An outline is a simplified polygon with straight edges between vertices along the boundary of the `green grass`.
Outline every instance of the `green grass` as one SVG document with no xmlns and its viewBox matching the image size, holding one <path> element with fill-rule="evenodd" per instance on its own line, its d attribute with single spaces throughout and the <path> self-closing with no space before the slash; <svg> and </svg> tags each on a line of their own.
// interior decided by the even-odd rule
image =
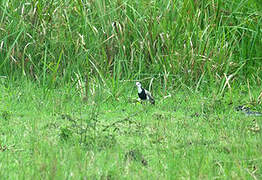
<svg viewBox="0 0 262 180">
<path fill-rule="evenodd" d="M 256 110 L 261 112 L 262 56 L 262 19 L 261 2 L 253 0 L 213 0 L 207 1 L 185 0 L 160 1 L 152 0 L 65 1 L 61 0 L 44 1 L 2 0 L 0 4 L 0 179 L 189 179 L 262 179 L 261 162 L 261 117 L 248 117 L 234 110 L 235 106 L 246 104 Z M 134 85 L 136 81 L 141 81 L 144 87 L 150 88 L 156 98 L 156 107 L 146 104 L 142 105 L 136 102 L 137 95 Z"/>
<path fill-rule="evenodd" d="M 156 91 L 156 105 L 134 103 L 133 99 L 137 98 L 136 91 L 127 91 L 135 85 L 131 81 L 122 89 L 123 93 L 116 99 L 107 93 L 108 89 L 101 89 L 97 87 L 93 90 L 94 95 L 84 101 L 79 95 L 81 90 L 76 87 L 67 86 L 59 88 L 46 90 L 28 81 L 24 83 L 9 83 L 4 80 L 1 86 L 0 125 L 0 141 L 1 146 L 0 155 L 0 179 L 85 179 L 146 179 L 150 178 L 157 179 L 179 179 L 183 178 L 202 179 L 218 178 L 225 179 L 249 179 L 262 177 L 261 164 L 261 130 L 262 122 L 260 117 L 247 117 L 240 113 L 235 112 L 234 107 L 242 103 L 250 102 L 248 92 L 243 88 L 236 89 L 232 95 L 228 93 L 222 98 L 214 94 L 197 93 L 184 89 L 170 91 L 171 96 L 165 99 Z M 260 93 L 258 89 L 252 89 L 252 96 L 258 97 Z"/>
</svg>

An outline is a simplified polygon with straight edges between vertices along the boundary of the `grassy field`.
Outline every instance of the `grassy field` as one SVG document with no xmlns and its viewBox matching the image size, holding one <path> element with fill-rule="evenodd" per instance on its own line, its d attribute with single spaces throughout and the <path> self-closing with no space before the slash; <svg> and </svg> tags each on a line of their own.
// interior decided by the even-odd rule
<svg viewBox="0 0 262 180">
<path fill-rule="evenodd" d="M 213 0 L 207 1 L 185 0 L 119 0 L 97 1 L 89 0 L 75 1 L 53 0 L 49 1 L 1 0 L 0 5 L 0 179 L 262 179 L 262 117 L 246 116 L 242 113 L 235 111 L 235 106 L 246 105 L 257 111 L 262 111 L 262 2 L 253 0 Z M 156 106 L 138 103 L 135 81 L 140 81 L 145 87 L 151 90 L 156 100 Z"/>
<path fill-rule="evenodd" d="M 248 92 L 244 88 L 237 89 L 231 94 L 226 94 L 223 98 L 219 98 L 214 92 L 209 94 L 192 92 L 186 89 L 170 92 L 171 96 L 164 98 L 156 95 L 156 105 L 138 103 L 134 101 L 137 97 L 133 82 L 127 83 L 121 95 L 116 99 L 111 98 L 106 89 L 94 88 L 93 95 L 88 99 L 80 99 L 78 88 L 69 86 L 52 90 L 39 87 L 30 82 L 24 83 L 10 84 L 6 82 L 1 86 L 0 127 L 1 134 L 0 139 L 1 144 L 0 151 L 1 166 L 0 175 L 1 179 L 123 179 L 207 179 L 262 179 L 262 152 L 261 135 L 262 117 L 248 117 L 241 113 L 235 111 L 234 107 L 249 100 Z M 252 97 L 259 97 L 258 89 L 252 89 Z M 133 91 L 128 91 L 129 87 Z"/>
</svg>

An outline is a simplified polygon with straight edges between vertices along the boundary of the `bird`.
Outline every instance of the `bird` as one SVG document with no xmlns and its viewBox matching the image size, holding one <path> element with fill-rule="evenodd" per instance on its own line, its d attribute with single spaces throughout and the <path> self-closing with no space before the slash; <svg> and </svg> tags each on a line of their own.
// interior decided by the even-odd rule
<svg viewBox="0 0 262 180">
<path fill-rule="evenodd" d="M 143 88 L 140 82 L 136 82 L 136 85 L 138 89 L 138 94 L 139 98 L 143 101 L 147 100 L 152 104 L 154 105 L 155 103 L 155 101 L 150 92 Z"/>
<path fill-rule="evenodd" d="M 235 109 L 236 111 L 240 111 L 246 114 L 246 116 L 262 116 L 262 113 L 261 112 L 257 112 L 251 111 L 249 107 L 247 107 L 240 105 L 242 106 L 237 106 Z"/>
</svg>

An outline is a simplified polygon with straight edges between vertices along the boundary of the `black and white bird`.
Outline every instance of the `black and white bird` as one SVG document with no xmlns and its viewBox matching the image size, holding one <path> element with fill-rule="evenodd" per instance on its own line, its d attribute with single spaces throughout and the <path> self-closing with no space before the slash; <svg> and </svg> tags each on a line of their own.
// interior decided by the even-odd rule
<svg viewBox="0 0 262 180">
<path fill-rule="evenodd" d="M 141 84 L 140 82 L 136 82 L 136 85 L 138 89 L 138 94 L 139 98 L 143 101 L 148 100 L 151 104 L 155 104 L 155 101 L 150 92 L 144 89 Z"/>
<path fill-rule="evenodd" d="M 260 112 L 251 111 L 249 107 L 247 107 L 240 105 L 242 106 L 238 106 L 234 109 L 236 109 L 236 111 L 240 111 L 244 113 L 245 113 L 246 116 L 262 116 L 262 113 Z"/>
</svg>

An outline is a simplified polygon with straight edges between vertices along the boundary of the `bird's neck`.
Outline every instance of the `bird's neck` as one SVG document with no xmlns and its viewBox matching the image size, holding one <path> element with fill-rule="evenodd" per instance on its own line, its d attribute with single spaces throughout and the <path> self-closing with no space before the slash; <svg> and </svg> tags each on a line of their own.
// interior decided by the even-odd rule
<svg viewBox="0 0 262 180">
<path fill-rule="evenodd" d="M 142 87 L 138 87 L 138 91 L 139 95 L 143 90 Z"/>
</svg>

